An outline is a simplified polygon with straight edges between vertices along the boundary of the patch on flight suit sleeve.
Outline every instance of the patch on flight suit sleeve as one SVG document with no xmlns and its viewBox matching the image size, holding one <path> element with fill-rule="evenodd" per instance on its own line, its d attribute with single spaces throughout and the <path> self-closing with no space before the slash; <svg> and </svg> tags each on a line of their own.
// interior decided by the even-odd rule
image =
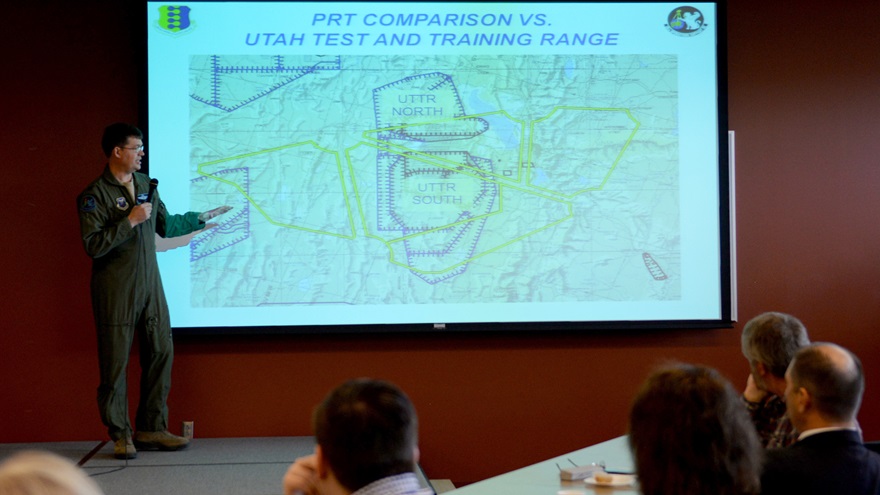
<svg viewBox="0 0 880 495">
<path fill-rule="evenodd" d="M 97 205 L 96 204 L 96 199 L 93 195 L 88 195 L 81 198 L 80 209 L 81 212 L 90 212 L 96 209 Z"/>
<path fill-rule="evenodd" d="M 123 196 L 121 197 L 116 198 L 116 205 L 117 209 L 125 211 L 128 207 L 127 199 Z"/>
</svg>

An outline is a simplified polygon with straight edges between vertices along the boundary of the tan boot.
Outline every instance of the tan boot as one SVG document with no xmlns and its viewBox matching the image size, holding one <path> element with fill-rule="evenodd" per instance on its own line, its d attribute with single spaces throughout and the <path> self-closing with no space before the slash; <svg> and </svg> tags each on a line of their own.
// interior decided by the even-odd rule
<svg viewBox="0 0 880 495">
<path fill-rule="evenodd" d="M 130 437 L 124 437 L 115 441 L 114 446 L 114 457 L 118 459 L 135 459 L 137 456 L 137 451 Z"/>
<path fill-rule="evenodd" d="M 187 438 L 175 435 L 167 431 L 148 432 L 142 431 L 138 431 L 134 436 L 134 444 L 138 449 L 145 450 L 152 450 L 175 451 L 184 449 L 189 446 L 189 441 Z"/>
</svg>

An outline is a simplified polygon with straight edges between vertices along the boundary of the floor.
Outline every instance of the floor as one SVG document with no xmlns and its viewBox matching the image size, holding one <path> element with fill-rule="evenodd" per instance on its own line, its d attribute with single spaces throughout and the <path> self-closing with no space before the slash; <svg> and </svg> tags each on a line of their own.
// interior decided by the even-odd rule
<svg viewBox="0 0 880 495">
<path fill-rule="evenodd" d="M 113 443 L 98 441 L 16 444 L 0 444 L 0 460 L 18 451 L 32 449 L 51 451 L 82 465 L 83 469 L 94 478 L 107 495 L 174 495 L 178 494 L 245 495 L 277 495 L 281 493 L 281 481 L 289 465 L 298 457 L 312 453 L 314 449 L 313 437 L 261 437 L 250 438 L 195 439 L 189 449 L 177 452 L 140 451 L 136 459 L 126 461 L 113 458 Z M 430 483 L 422 471 L 418 474 L 424 486 L 431 486 L 438 494 L 455 488 L 448 480 L 436 480 Z"/>
</svg>

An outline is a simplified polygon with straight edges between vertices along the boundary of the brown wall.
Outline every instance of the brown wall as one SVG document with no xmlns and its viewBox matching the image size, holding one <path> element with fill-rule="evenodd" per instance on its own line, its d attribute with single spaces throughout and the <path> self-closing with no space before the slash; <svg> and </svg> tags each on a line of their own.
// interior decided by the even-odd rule
<svg viewBox="0 0 880 495">
<path fill-rule="evenodd" d="M 740 387 L 749 371 L 739 352 L 739 324 L 733 329 L 618 334 L 447 336 L 396 335 L 178 339 L 170 422 L 176 430 L 181 420 L 194 420 L 197 437 L 308 435 L 310 409 L 332 385 L 348 377 L 367 375 L 391 379 L 410 393 L 421 415 L 423 466 L 431 477 L 449 478 L 458 483 L 474 481 L 622 434 L 630 397 L 650 367 L 667 358 L 715 365 Z M 737 182 L 739 313 L 743 320 L 768 309 L 791 312 L 805 321 L 814 339 L 836 341 L 860 354 L 866 368 L 868 392 L 860 419 L 867 438 L 880 440 L 880 327 L 880 192 L 880 28 L 880 4 L 875 0 L 854 0 L 842 11 L 827 2 L 806 0 L 793 9 L 782 2 L 733 1 L 729 9 L 730 126 L 737 132 Z M 83 2 L 37 1 L 4 7 L 0 86 L 2 93 L 0 210 L 4 280 L 0 297 L 0 442 L 100 440 L 106 437 L 94 404 L 97 366 L 88 292 L 89 262 L 79 243 L 75 195 L 100 172 L 103 160 L 98 143 L 103 125 L 116 120 L 137 121 L 137 1 Z"/>
</svg>

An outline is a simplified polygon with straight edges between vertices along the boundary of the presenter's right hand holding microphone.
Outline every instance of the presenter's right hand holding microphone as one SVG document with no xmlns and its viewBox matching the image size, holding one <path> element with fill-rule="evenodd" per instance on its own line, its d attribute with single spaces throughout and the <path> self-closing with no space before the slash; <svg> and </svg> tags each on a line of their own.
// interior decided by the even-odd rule
<svg viewBox="0 0 880 495">
<path fill-rule="evenodd" d="M 152 199 L 158 185 L 158 179 L 152 178 L 149 183 L 149 188 L 146 202 L 138 204 L 133 208 L 128 217 L 130 223 L 132 227 L 144 222 L 150 218 L 152 209 Z"/>
</svg>

